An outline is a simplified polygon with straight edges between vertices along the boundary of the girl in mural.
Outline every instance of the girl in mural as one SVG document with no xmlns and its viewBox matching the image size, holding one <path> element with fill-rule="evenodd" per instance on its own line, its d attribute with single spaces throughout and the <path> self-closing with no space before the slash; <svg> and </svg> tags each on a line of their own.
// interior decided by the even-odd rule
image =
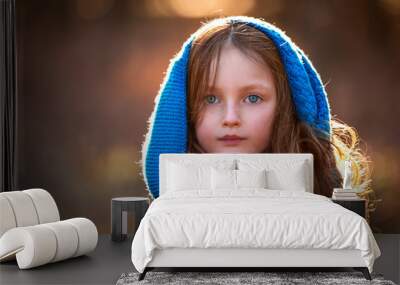
<svg viewBox="0 0 400 285">
<path fill-rule="evenodd" d="M 344 123 L 332 118 L 326 92 L 319 75 L 303 51 L 279 28 L 260 19 L 250 17 L 238 16 L 215 19 L 205 24 L 184 43 L 181 50 L 172 60 L 155 101 L 155 108 L 149 119 L 149 128 L 142 146 L 142 167 L 144 180 L 153 199 L 158 197 L 158 166 L 160 153 L 312 153 L 314 157 L 314 193 L 330 197 L 334 187 L 341 187 L 343 162 L 351 159 L 353 168 L 353 188 L 358 189 L 362 197 L 369 198 L 373 193 L 370 184 L 370 174 L 367 157 L 358 149 L 358 138 L 355 130 Z M 370 209 L 374 206 L 370 198 Z"/>
</svg>

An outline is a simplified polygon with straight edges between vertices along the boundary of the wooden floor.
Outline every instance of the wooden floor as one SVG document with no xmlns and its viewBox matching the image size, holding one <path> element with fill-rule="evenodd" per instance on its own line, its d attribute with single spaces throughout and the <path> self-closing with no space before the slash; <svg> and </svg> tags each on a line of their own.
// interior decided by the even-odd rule
<svg viewBox="0 0 400 285">
<path fill-rule="evenodd" d="M 391 280 L 397 284 L 400 284 L 400 234 L 375 234 L 375 237 L 381 251 L 381 256 L 376 261 L 374 265 L 374 272 L 380 273 L 384 275 L 385 279 Z"/>
<path fill-rule="evenodd" d="M 101 235 L 99 239 L 96 249 L 88 255 L 49 264 L 26 270 L 19 270 L 16 262 L 0 263 L 0 285 L 11 284 L 115 284 L 123 272 L 131 272 L 135 270 L 130 258 L 131 244 L 131 239 L 124 242 L 118 243 L 111 241 L 110 235 Z"/>
<path fill-rule="evenodd" d="M 109 235 L 101 235 L 96 250 L 91 253 L 87 256 L 83 256 L 27 270 L 19 270 L 15 261 L 0 264 L 0 285 L 11 284 L 115 284 L 122 273 L 135 271 L 131 261 L 130 254 L 132 238 L 120 243 L 112 242 Z M 376 260 L 374 268 L 374 273 L 382 273 L 385 278 L 393 281 L 398 284 L 400 280 L 400 235 L 382 235 L 376 234 L 376 239 L 382 252 L 382 256 Z"/>
</svg>

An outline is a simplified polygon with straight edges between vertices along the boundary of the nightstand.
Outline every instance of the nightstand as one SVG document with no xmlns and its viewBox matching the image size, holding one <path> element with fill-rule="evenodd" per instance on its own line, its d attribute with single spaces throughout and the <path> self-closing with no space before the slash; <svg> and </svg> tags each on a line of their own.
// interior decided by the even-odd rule
<svg viewBox="0 0 400 285">
<path fill-rule="evenodd" d="M 133 234 L 135 233 L 139 225 L 141 220 L 144 216 L 149 206 L 149 199 L 144 197 L 119 197 L 117 198 L 113 198 L 111 202 L 111 226 L 112 230 L 111 237 L 112 241 L 122 241 L 126 239 L 128 235 L 127 230 L 127 217 L 128 213 L 134 214 L 135 229 Z"/>
<path fill-rule="evenodd" d="M 331 199 L 332 201 L 333 202 L 338 204 L 345 208 L 350 210 L 358 214 L 364 218 L 366 218 L 366 200 L 364 199 L 344 200 L 336 199 Z"/>
</svg>

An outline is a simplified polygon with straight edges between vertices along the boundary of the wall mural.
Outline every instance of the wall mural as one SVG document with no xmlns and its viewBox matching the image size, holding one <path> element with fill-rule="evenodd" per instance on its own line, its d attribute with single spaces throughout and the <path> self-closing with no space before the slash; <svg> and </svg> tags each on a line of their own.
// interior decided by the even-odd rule
<svg viewBox="0 0 400 285">
<path fill-rule="evenodd" d="M 62 219 L 84 215 L 95 222 L 100 233 L 110 232 L 110 199 L 119 196 L 158 196 L 157 157 L 161 152 L 192 152 L 196 153 L 227 152 L 250 153 L 273 152 L 310 152 L 314 154 L 317 193 L 329 196 L 330 189 L 341 185 L 345 162 L 351 159 L 352 183 L 368 199 L 372 229 L 377 232 L 400 233 L 399 211 L 400 191 L 400 152 L 397 146 L 400 141 L 395 107 L 400 106 L 400 85 L 397 74 L 400 58 L 399 26 L 395 24 L 400 8 L 394 1 L 352 2 L 344 6 L 334 2 L 314 3 L 312 10 L 304 0 L 293 6 L 278 1 L 241 1 L 234 5 L 227 1 L 220 13 L 213 7 L 190 7 L 179 1 L 38 1 L 17 2 L 18 90 L 18 166 L 17 185 L 19 189 L 43 188 L 49 191 L 57 202 Z M 243 25 L 244 18 L 225 24 L 218 22 L 209 25 L 207 35 L 203 23 L 218 16 L 243 15 L 265 19 Z M 231 28 L 237 32 L 232 41 Z M 245 34 L 252 34 L 251 43 Z"/>
</svg>

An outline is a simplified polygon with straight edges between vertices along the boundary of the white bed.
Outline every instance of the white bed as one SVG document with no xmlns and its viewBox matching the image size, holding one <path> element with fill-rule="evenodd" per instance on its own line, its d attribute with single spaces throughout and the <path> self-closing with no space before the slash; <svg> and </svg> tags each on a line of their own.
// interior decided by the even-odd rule
<svg viewBox="0 0 400 285">
<path fill-rule="evenodd" d="M 370 279 L 374 261 L 381 254 L 368 224 L 364 218 L 334 203 L 330 199 L 313 193 L 313 158 L 311 154 L 220 154 L 160 154 L 160 197 L 154 200 L 140 224 L 132 244 L 132 261 L 135 267 L 141 273 L 139 280 L 143 279 L 147 271 L 157 267 L 264 267 L 351 267 L 361 270 L 366 278 Z M 256 175 L 262 168 L 268 171 L 267 186 L 261 188 L 256 176 L 246 181 L 245 175 Z M 216 183 L 225 173 L 232 173 L 230 169 L 238 169 L 243 172 L 236 172 L 234 189 L 223 179 Z M 221 173 L 209 175 L 208 170 L 210 166 L 221 170 Z M 194 176 L 189 173 L 192 168 L 198 169 Z M 246 187 L 238 188 L 239 184 Z"/>
</svg>

